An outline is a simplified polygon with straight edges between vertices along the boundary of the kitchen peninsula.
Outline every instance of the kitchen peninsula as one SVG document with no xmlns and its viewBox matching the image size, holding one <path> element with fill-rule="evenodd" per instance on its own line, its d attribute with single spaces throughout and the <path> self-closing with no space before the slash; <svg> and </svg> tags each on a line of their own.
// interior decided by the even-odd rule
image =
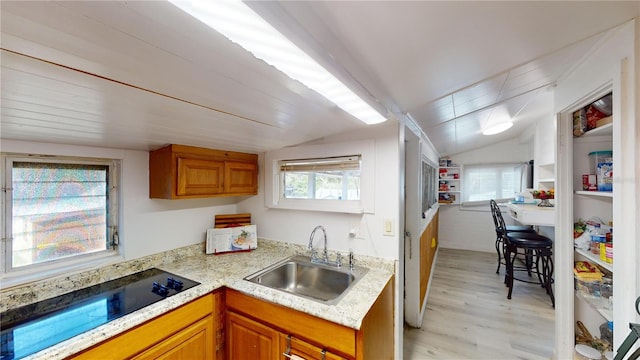
<svg viewBox="0 0 640 360">
<path fill-rule="evenodd" d="M 509 216 L 513 219 L 524 225 L 553 226 L 555 226 L 555 207 L 541 207 L 536 204 L 516 204 L 509 202 L 507 204 Z"/>
</svg>

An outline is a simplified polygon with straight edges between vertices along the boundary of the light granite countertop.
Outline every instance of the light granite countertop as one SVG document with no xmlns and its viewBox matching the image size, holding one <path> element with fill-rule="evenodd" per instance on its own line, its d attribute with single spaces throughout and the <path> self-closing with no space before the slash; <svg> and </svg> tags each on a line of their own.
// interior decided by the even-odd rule
<svg viewBox="0 0 640 360">
<path fill-rule="evenodd" d="M 359 281 L 334 305 L 328 305 L 243 280 L 243 278 L 291 255 L 304 254 L 304 246 L 269 240 L 259 240 L 258 249 L 249 252 L 233 253 L 218 255 L 206 255 L 202 246 L 193 246 L 118 264 L 102 269 L 76 275 L 63 277 L 66 283 L 83 284 L 79 288 L 88 286 L 149 268 L 156 267 L 201 283 L 201 284 L 132 313 L 88 331 L 29 356 L 25 359 L 59 359 L 67 357 L 178 307 L 203 295 L 225 286 L 255 297 L 278 304 L 355 329 L 359 329 L 363 319 L 395 271 L 395 261 L 356 255 L 356 264 L 370 269 L 363 278 Z M 3 304 L 2 311 L 63 294 L 76 289 L 61 288 L 50 281 L 19 288 L 9 289 L 0 291 L 0 298 Z"/>
</svg>

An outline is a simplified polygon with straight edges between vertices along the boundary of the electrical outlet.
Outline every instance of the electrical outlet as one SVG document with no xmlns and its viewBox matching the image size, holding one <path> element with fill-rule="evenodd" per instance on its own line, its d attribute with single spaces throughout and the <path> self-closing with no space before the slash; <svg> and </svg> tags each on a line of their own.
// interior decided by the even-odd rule
<svg viewBox="0 0 640 360">
<path fill-rule="evenodd" d="M 349 234 L 349 238 L 356 239 L 362 239 L 364 238 L 362 234 L 361 227 L 360 223 L 352 223 L 350 226 Z"/>
</svg>

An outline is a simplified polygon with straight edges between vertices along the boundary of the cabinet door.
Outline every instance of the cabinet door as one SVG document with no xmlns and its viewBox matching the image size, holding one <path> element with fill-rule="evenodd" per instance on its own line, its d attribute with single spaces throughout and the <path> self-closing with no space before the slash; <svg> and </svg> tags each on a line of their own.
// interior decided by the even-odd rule
<svg viewBox="0 0 640 360">
<path fill-rule="evenodd" d="M 204 358 L 199 355 L 190 357 L 180 354 L 206 354 L 208 359 L 213 358 L 214 329 L 212 312 L 214 304 L 212 295 L 206 295 L 178 308 L 138 326 L 126 331 L 92 347 L 70 357 L 74 359 L 129 359 L 136 355 L 142 358 L 147 359 L 163 357 L 188 359 L 193 358 Z"/>
<path fill-rule="evenodd" d="M 224 187 L 224 191 L 228 193 L 257 194 L 257 164 L 255 163 L 225 161 Z"/>
<path fill-rule="evenodd" d="M 280 359 L 279 354 L 279 342 L 278 331 L 233 312 L 227 312 L 227 331 L 226 351 L 228 359 L 240 359 L 267 360 Z"/>
<path fill-rule="evenodd" d="M 217 194 L 223 192 L 224 171 L 224 162 L 220 161 L 207 160 L 179 157 L 177 159 L 177 196 L 202 195 Z"/>
<path fill-rule="evenodd" d="M 144 360 L 151 359 L 214 359 L 214 343 L 213 345 L 214 334 L 213 317 L 207 317 L 193 324 L 135 357 L 134 359 Z"/>
<path fill-rule="evenodd" d="M 294 355 L 305 360 L 342 360 L 347 359 L 304 341 L 291 336 L 280 333 L 280 344 L 281 352 L 279 359 L 286 359 L 290 357 L 285 355 Z"/>
</svg>

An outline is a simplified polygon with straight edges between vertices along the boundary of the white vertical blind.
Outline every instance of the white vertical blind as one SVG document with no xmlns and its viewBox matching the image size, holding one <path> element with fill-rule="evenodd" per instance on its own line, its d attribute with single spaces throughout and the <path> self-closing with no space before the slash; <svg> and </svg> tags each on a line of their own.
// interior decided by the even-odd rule
<svg viewBox="0 0 640 360">
<path fill-rule="evenodd" d="M 24 162 L 13 162 L 12 175 L 12 267 L 19 267 L 107 249 L 107 192 L 108 166 L 100 165 Z"/>
<path fill-rule="evenodd" d="M 506 200 L 515 196 L 518 192 L 522 191 L 520 179 L 517 178 L 517 168 L 523 165 L 522 163 L 507 163 L 504 164 L 465 165 L 463 175 L 462 186 L 463 184 L 462 201 L 464 203 L 484 202 L 491 199 L 500 200 Z"/>
</svg>

